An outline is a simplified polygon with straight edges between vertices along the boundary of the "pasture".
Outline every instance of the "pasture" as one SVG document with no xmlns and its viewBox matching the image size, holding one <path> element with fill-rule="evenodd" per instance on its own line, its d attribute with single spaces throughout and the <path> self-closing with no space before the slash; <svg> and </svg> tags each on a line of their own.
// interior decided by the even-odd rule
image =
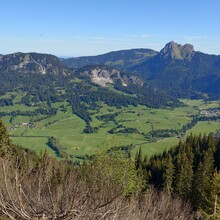
<svg viewBox="0 0 220 220">
<path fill-rule="evenodd" d="M 178 130 L 192 120 L 193 116 L 197 115 L 201 109 L 215 108 L 219 106 L 219 102 L 215 101 L 209 102 L 205 102 L 202 100 L 181 100 L 186 106 L 174 109 L 159 109 L 149 108 L 145 106 L 138 105 L 137 107 L 131 106 L 118 108 L 109 106 L 103 103 L 99 103 L 99 109 L 89 111 L 92 118 L 91 126 L 98 128 L 97 132 L 88 134 L 83 132 L 86 125 L 85 121 L 72 113 L 69 105 L 65 102 L 52 103 L 52 107 L 56 107 L 58 110 L 56 115 L 45 117 L 39 115 L 31 117 L 18 115 L 14 116 L 5 116 L 1 118 L 8 127 L 14 127 L 9 132 L 14 143 L 34 150 L 39 154 L 47 149 L 51 154 L 55 153 L 48 147 L 48 138 L 53 136 L 65 152 L 69 155 L 75 156 L 90 155 L 96 151 L 97 147 L 101 147 L 106 145 L 110 142 L 112 146 L 122 146 L 133 145 L 132 155 L 134 155 L 137 149 L 141 146 L 144 154 L 150 155 L 158 153 L 178 143 L 178 137 L 173 137 L 162 139 L 159 138 L 156 142 L 150 143 L 149 139 L 146 138 L 146 134 L 152 131 L 168 129 Z M 220 128 L 220 123 L 216 122 L 199 122 L 196 126 L 186 133 L 205 133 L 214 132 Z M 23 111 L 33 111 L 37 108 L 34 106 L 28 107 L 18 103 L 23 94 L 18 94 L 14 99 L 14 105 L 1 108 L 1 112 L 9 112 L 18 110 Z M 137 133 L 124 133 L 122 130 L 128 128 L 137 129 Z M 100 119 L 100 117 L 115 114 L 111 119 Z M 34 127 L 24 126 L 23 123 L 29 123 L 31 121 Z M 116 133 L 108 133 L 114 128 Z M 62 111 L 63 105 L 67 111 Z M 6 94 L 6 97 L 13 94 Z"/>
</svg>

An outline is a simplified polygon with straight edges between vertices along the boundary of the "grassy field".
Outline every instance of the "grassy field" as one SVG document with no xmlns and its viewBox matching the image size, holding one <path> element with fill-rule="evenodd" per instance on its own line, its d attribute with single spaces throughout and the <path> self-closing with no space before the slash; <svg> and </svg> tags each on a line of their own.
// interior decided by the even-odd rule
<svg viewBox="0 0 220 220">
<path fill-rule="evenodd" d="M 211 101 L 197 100 L 183 99 L 179 100 L 188 106 L 190 106 L 196 109 L 201 109 L 216 108 L 220 107 L 220 100 Z"/>
<path fill-rule="evenodd" d="M 14 143 L 21 146 L 25 146 L 27 148 L 34 150 L 37 154 L 41 154 L 42 153 L 46 150 L 51 154 L 55 156 L 54 152 L 49 148 L 48 149 L 47 141 L 48 143 L 48 138 L 41 137 L 43 138 L 37 137 L 39 138 L 31 137 L 26 137 L 28 138 L 20 137 L 13 137 L 11 138 L 13 142 Z M 24 144 L 25 141 L 25 145 Z"/>
<path fill-rule="evenodd" d="M 194 134 L 200 134 L 200 133 L 202 134 L 207 133 L 205 134 L 214 133 L 218 130 L 220 130 L 220 122 L 214 122 L 204 121 L 202 122 L 198 122 L 198 124 L 196 125 L 191 129 L 187 131 L 187 134 L 193 133 Z"/>
<path fill-rule="evenodd" d="M 58 143 L 67 154 L 75 156 L 79 156 L 87 154 L 90 155 L 94 153 L 99 145 L 101 147 L 111 143 L 112 146 L 122 146 L 134 144 L 133 156 L 141 145 L 144 154 L 150 155 L 161 152 L 166 149 L 178 143 L 178 138 L 174 137 L 162 139 L 150 144 L 145 134 L 153 130 L 174 129 L 179 129 L 184 125 L 191 121 L 193 116 L 198 114 L 201 109 L 219 107 L 219 101 L 205 102 L 202 100 L 181 100 L 186 106 L 174 109 L 155 109 L 140 105 L 136 107 L 132 106 L 119 108 L 111 107 L 101 103 L 99 110 L 91 111 L 92 120 L 91 125 L 99 128 L 97 133 L 85 134 L 83 131 L 86 125 L 84 121 L 77 116 L 71 113 L 71 109 L 67 102 L 58 103 L 54 103 L 53 107 L 59 108 L 57 114 L 50 117 L 43 117 L 38 115 L 33 117 L 21 116 L 5 116 L 1 118 L 7 126 L 14 126 L 14 129 L 8 130 L 14 143 L 34 150 L 38 153 L 44 152 L 46 148 L 52 155 L 54 152 L 47 146 L 48 138 L 52 136 L 56 138 Z M 199 122 L 195 127 L 187 132 L 200 133 L 205 133 L 214 132 L 220 128 L 220 123 L 216 122 Z M 29 107 L 18 104 L 23 94 L 19 94 L 13 99 L 14 105 L 12 106 L 1 108 L 1 112 L 9 112 L 18 110 L 23 111 L 33 111 L 38 107 Z M 123 129 L 128 128 L 133 128 L 137 129 L 138 133 L 120 133 L 110 134 L 109 131 L 114 128 L 118 131 L 118 126 Z M 117 113 L 116 118 L 109 120 L 100 120 L 99 116 L 109 115 Z M 22 125 L 22 123 L 27 123 L 31 121 L 34 121 L 34 128 L 30 128 Z M 67 111 L 65 113 L 61 110 L 64 105 Z M 5 97 L 9 97 L 14 94 L 6 94 Z"/>
<path fill-rule="evenodd" d="M 169 149 L 169 148 L 178 144 L 179 140 L 177 137 L 170 137 L 172 138 L 167 138 L 159 140 L 156 142 L 144 144 L 141 145 L 136 147 L 132 153 L 134 156 L 139 147 L 143 148 L 142 149 L 143 155 L 152 156 L 152 155 L 161 153 L 165 150 Z"/>
<path fill-rule="evenodd" d="M 190 121 L 191 121 L 192 114 L 193 115 L 197 113 L 197 111 L 188 107 L 178 108 L 174 110 L 160 109 L 152 109 L 141 106 L 136 107 L 138 108 L 132 108 L 131 110 L 125 111 L 119 115 L 116 119 L 123 125 L 126 127 L 130 127 L 135 128 L 140 132 L 149 132 L 153 130 L 164 129 L 180 129 L 182 126 Z"/>
</svg>

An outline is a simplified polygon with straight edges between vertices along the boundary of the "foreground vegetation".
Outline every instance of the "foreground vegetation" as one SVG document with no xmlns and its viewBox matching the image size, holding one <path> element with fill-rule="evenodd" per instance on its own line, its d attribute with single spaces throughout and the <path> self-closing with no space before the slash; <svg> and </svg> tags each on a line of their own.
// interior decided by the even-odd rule
<svg viewBox="0 0 220 220">
<path fill-rule="evenodd" d="M 192 135 L 188 136 L 185 142 L 181 141 L 176 147 L 150 158 L 143 157 L 141 147 L 135 157 L 135 162 L 131 159 L 129 154 L 122 153 L 115 147 L 103 148 L 89 160 L 85 160 L 83 164 L 77 165 L 68 160 L 57 161 L 46 152 L 39 156 L 32 151 L 23 149 L 12 144 L 5 127 L 1 121 L 0 129 L 0 214 L 11 219 L 114 219 L 161 219 L 166 220 L 175 219 L 179 220 L 192 219 L 220 219 L 220 204 L 219 200 L 220 192 L 220 141 L 211 135 L 198 136 Z"/>
<path fill-rule="evenodd" d="M 201 134 L 197 136 L 192 134 L 187 137 L 185 141 L 180 141 L 177 146 L 159 155 L 155 155 L 148 160 L 147 156 L 143 158 L 141 148 L 135 158 L 136 168 L 141 168 L 145 174 L 149 181 L 149 183 L 171 195 L 176 194 L 186 201 L 190 201 L 194 208 L 201 211 L 201 214 L 207 219 L 219 219 L 220 215 L 219 210 L 220 206 L 220 202 L 219 198 L 220 194 L 220 141 L 211 134 L 202 136 Z"/>
<path fill-rule="evenodd" d="M 42 156 L 37 156 L 33 151 L 25 150 L 13 145 L 10 140 L 4 125 L 0 121 L 0 216 L 15 220 L 16 219 L 32 220 L 37 219 L 74 219 L 78 220 L 89 219 L 119 219 L 131 220 L 134 219 L 162 219 L 166 220 L 175 219 L 179 220 L 192 219 L 193 214 L 190 205 L 179 198 L 173 197 L 163 192 L 158 192 L 148 185 L 148 182 L 141 169 L 136 169 L 135 164 L 128 156 L 114 151 L 102 152 L 93 157 L 93 161 L 86 161 L 80 166 L 75 165 L 71 162 L 65 161 L 58 161 L 49 156 L 46 152 Z"/>
</svg>

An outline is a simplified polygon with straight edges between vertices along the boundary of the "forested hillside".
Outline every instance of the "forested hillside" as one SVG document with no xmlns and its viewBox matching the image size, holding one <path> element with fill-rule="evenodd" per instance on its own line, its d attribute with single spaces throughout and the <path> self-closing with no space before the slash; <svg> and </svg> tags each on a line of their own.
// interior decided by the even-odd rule
<svg viewBox="0 0 220 220">
<path fill-rule="evenodd" d="M 147 157 L 143 157 L 140 149 L 136 156 L 135 162 L 136 164 L 136 168 L 141 168 L 145 174 L 146 178 L 148 178 L 150 184 L 152 184 L 157 188 L 165 192 L 170 195 L 177 195 L 186 201 L 192 202 L 191 203 L 196 210 L 201 210 L 201 213 L 208 219 L 219 219 L 220 217 L 219 209 L 220 205 L 220 172 L 219 174 L 220 166 L 220 141 L 212 135 L 204 136 L 201 135 L 197 136 L 191 134 L 186 139 L 186 141 L 180 141 L 177 146 L 160 155 L 156 155 L 148 159 Z"/>
</svg>

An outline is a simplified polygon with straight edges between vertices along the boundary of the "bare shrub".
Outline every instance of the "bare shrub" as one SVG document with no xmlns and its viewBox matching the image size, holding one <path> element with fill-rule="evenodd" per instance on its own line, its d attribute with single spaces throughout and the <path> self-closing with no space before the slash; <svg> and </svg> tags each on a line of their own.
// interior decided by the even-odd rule
<svg viewBox="0 0 220 220">
<path fill-rule="evenodd" d="M 30 220 L 42 219 L 67 220 L 140 220 L 144 219 L 155 220 L 188 220 L 192 219 L 191 213 L 191 207 L 177 198 L 174 199 L 164 193 L 159 193 L 153 189 L 149 189 L 146 193 L 141 192 L 143 179 L 137 174 L 134 168 L 134 164 L 127 158 L 111 158 L 111 156 L 103 156 L 81 167 L 76 167 L 65 162 L 58 162 L 45 154 L 42 157 L 35 161 L 30 160 L 29 157 L 21 156 L 19 158 L 12 156 L 5 156 L 0 158 L 0 212 L 6 216 L 13 220 L 17 219 Z"/>
</svg>

